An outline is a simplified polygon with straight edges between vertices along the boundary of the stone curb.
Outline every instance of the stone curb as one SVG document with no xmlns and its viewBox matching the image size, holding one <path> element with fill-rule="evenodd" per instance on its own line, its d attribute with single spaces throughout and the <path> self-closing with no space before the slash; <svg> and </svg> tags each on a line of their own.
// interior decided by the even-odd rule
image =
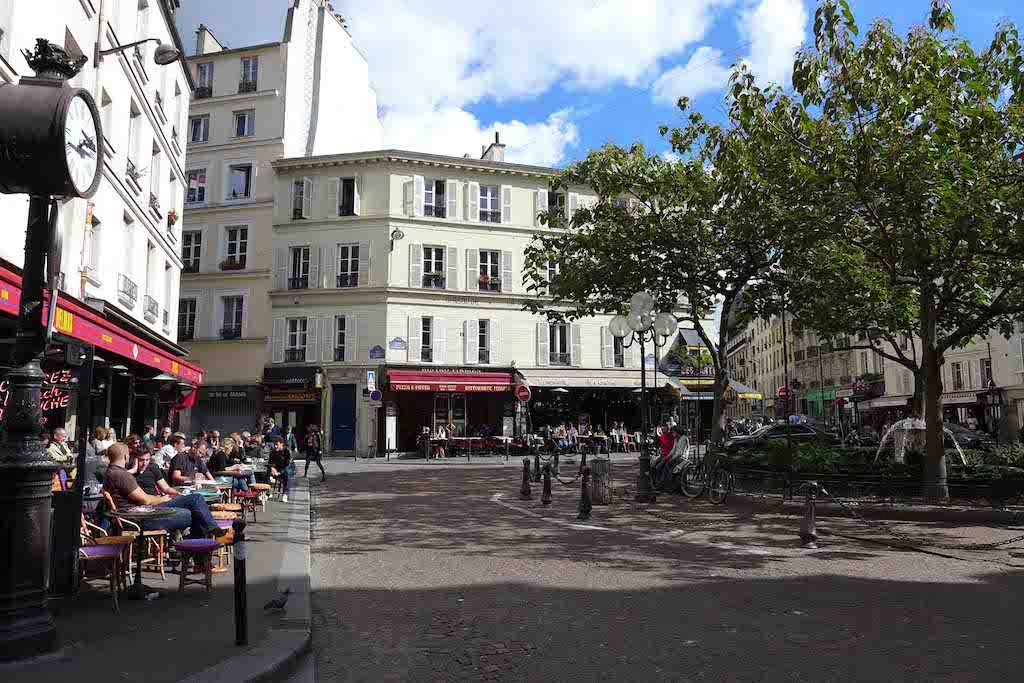
<svg viewBox="0 0 1024 683">
<path fill-rule="evenodd" d="M 311 650 L 311 607 L 310 592 L 311 556 L 310 533 L 310 494 L 308 478 L 296 477 L 293 498 L 282 511 L 287 520 L 285 537 L 277 540 L 286 542 L 278 578 L 278 591 L 291 587 L 288 603 L 288 618 L 281 620 L 271 627 L 269 635 L 245 651 L 185 679 L 179 683 L 211 683 L 229 680 L 238 683 L 261 683 L 276 680 L 292 669 L 303 655 Z M 262 609 L 257 605 L 250 605 L 248 609 Z"/>
</svg>

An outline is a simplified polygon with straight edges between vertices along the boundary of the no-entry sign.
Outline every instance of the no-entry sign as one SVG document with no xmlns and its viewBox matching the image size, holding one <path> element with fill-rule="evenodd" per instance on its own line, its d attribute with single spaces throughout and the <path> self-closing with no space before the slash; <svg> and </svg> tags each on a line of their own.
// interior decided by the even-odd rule
<svg viewBox="0 0 1024 683">
<path fill-rule="evenodd" d="M 786 386 L 781 386 L 778 391 L 778 396 L 780 400 L 787 401 L 792 397 L 792 391 Z"/>
<path fill-rule="evenodd" d="M 529 386 L 521 384 L 516 387 L 515 395 L 518 400 L 523 403 L 529 402 L 532 396 L 531 390 Z"/>
</svg>

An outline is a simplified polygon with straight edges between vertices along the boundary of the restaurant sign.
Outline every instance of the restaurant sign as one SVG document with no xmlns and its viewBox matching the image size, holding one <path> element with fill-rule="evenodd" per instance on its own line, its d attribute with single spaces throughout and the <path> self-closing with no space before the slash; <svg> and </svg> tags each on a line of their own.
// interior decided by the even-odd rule
<svg viewBox="0 0 1024 683">
<path fill-rule="evenodd" d="M 40 411 L 45 412 L 65 408 L 69 405 L 71 394 L 66 386 L 71 382 L 72 376 L 71 371 L 66 369 L 45 373 L 45 382 L 40 395 Z M 10 382 L 5 380 L 0 383 L 0 422 L 5 418 L 10 399 Z"/>
<path fill-rule="evenodd" d="M 484 393 L 503 392 L 512 390 L 512 385 L 507 383 L 497 384 L 472 384 L 421 382 L 392 382 L 390 386 L 393 391 L 433 392 Z"/>
<path fill-rule="evenodd" d="M 266 392 L 265 396 L 265 400 L 269 402 L 291 402 L 295 403 L 306 402 L 318 402 L 320 399 L 320 393 L 316 390 L 286 389 L 271 389 Z"/>
</svg>

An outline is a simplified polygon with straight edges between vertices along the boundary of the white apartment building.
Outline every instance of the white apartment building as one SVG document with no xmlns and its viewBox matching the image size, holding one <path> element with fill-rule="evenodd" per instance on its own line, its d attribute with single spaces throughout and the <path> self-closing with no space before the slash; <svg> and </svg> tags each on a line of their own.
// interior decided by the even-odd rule
<svg viewBox="0 0 1024 683">
<path fill-rule="evenodd" d="M 263 411 L 262 370 L 269 360 L 271 262 L 274 200 L 272 162 L 282 158 L 356 151 L 380 147 L 383 131 L 365 59 L 357 51 L 343 22 L 321 0 L 292 0 L 281 42 L 230 49 L 219 42 L 210 29 L 201 25 L 196 35 L 196 53 L 187 60 L 197 86 L 185 132 L 188 148 L 186 214 L 181 246 L 184 267 L 180 297 L 179 334 L 196 360 L 209 370 L 195 410 L 182 414 L 183 425 L 191 428 L 244 429 Z"/>
</svg>

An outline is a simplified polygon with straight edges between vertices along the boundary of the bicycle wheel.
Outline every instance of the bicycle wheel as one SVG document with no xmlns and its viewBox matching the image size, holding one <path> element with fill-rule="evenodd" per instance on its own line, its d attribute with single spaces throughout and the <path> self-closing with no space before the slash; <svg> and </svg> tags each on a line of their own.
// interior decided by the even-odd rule
<svg viewBox="0 0 1024 683">
<path fill-rule="evenodd" d="M 681 476 L 682 486 L 683 495 L 693 498 L 699 497 L 704 490 L 707 483 L 707 469 L 704 463 L 696 465 L 689 464 L 683 471 Z"/>
<path fill-rule="evenodd" d="M 708 483 L 708 496 L 713 504 L 721 504 L 726 498 L 733 487 L 733 478 L 730 472 L 716 468 L 712 473 Z"/>
</svg>

